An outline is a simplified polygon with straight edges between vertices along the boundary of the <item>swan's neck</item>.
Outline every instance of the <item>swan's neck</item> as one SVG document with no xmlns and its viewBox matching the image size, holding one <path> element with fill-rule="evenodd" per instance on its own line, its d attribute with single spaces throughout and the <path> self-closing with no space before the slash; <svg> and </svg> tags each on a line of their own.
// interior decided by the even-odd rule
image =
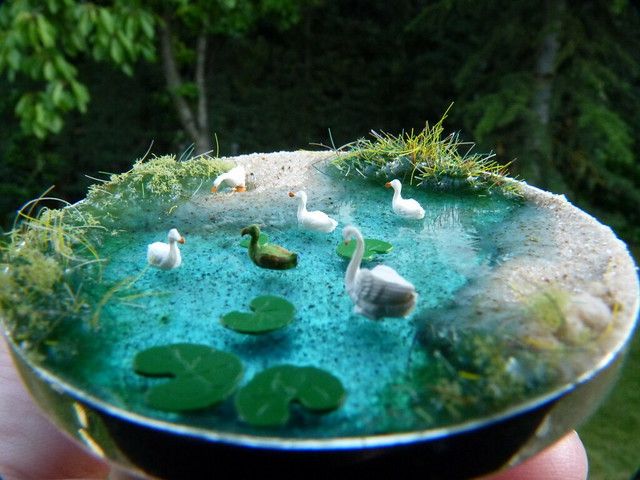
<svg viewBox="0 0 640 480">
<path fill-rule="evenodd" d="M 301 196 L 300 195 L 298 203 L 297 216 L 299 217 L 307 213 L 306 204 L 306 198 L 305 198 Z"/>
<path fill-rule="evenodd" d="M 172 265 L 176 262 L 178 253 L 178 248 L 176 244 L 176 241 L 170 238 L 169 243 L 169 252 L 167 257 L 164 263 L 168 265 Z"/>
<path fill-rule="evenodd" d="M 394 192 L 393 198 L 393 202 L 398 202 L 396 201 L 402 200 L 401 193 L 402 186 L 401 185 L 397 187 L 394 186 L 393 188 Z"/>
<path fill-rule="evenodd" d="M 364 252 L 364 242 L 363 238 L 359 232 L 353 232 L 356 240 L 356 247 L 353 255 L 350 261 L 345 274 L 345 283 L 347 290 L 351 290 L 355 283 L 355 280 L 360 267 Z"/>
</svg>

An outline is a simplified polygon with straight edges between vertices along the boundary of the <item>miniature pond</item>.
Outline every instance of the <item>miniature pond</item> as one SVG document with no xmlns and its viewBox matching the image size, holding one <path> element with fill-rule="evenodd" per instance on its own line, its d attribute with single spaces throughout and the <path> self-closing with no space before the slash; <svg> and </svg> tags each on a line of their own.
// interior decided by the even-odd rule
<svg viewBox="0 0 640 480">
<path fill-rule="evenodd" d="M 249 184 L 247 193 L 223 191 L 212 195 L 205 187 L 180 202 L 145 202 L 125 204 L 96 249 L 103 260 L 102 284 L 120 286 L 106 294 L 95 322 L 67 322 L 47 344 L 43 365 L 70 383 L 115 406 L 144 416 L 221 432 L 297 438 L 348 437 L 434 428 L 485 418 L 555 390 L 591 368 L 600 356 L 599 340 L 608 332 L 603 324 L 570 329 L 564 324 L 566 292 L 546 284 L 495 307 L 496 273 L 508 261 L 529 256 L 532 244 L 542 248 L 542 257 L 555 255 L 550 233 L 556 228 L 544 209 L 521 198 L 477 192 L 450 193 L 405 186 L 403 196 L 418 200 L 427 212 L 422 220 L 401 219 L 391 209 L 392 192 L 378 183 L 343 178 L 319 169 L 308 174 L 309 210 L 322 209 L 340 223 L 332 234 L 300 230 L 296 220 L 296 201 L 288 197 L 288 187 L 265 190 Z M 147 392 L 168 379 L 141 376 L 132 368 L 137 353 L 153 347 L 184 343 L 199 344 L 237 356 L 242 365 L 241 387 L 265 370 L 282 365 L 321 368 L 339 380 L 346 394 L 340 408 L 321 415 L 309 412 L 294 402 L 287 425 L 274 428 L 254 427 L 239 419 L 232 396 L 216 406 L 185 412 L 172 412 L 154 408 L 147 402 Z M 393 250 L 361 264 L 368 269 L 384 262 L 414 284 L 418 294 L 417 306 L 407 318 L 386 318 L 375 321 L 353 313 L 353 304 L 345 290 L 344 277 L 348 261 L 335 252 L 342 239 L 342 228 L 350 224 L 358 226 L 364 236 L 389 242 Z M 220 318 L 233 311 L 249 312 L 252 300 L 264 295 L 283 297 L 295 307 L 293 320 L 283 328 L 260 335 L 243 334 L 224 327 Z M 262 269 L 253 264 L 239 234 L 242 228 L 257 223 L 270 240 L 298 254 L 298 267 L 282 271 Z M 177 228 L 187 241 L 180 248 L 183 265 L 167 272 L 147 266 L 146 245 L 166 239 L 170 228 Z"/>
</svg>

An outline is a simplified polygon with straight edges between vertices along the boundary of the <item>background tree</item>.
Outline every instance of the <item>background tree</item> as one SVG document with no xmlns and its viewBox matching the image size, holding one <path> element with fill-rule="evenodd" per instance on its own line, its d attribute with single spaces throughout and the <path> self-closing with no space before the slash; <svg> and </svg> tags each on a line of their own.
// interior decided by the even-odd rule
<svg viewBox="0 0 640 480">
<path fill-rule="evenodd" d="M 19 80 L 22 91 L 15 108 L 24 131 L 42 139 L 51 134 L 59 133 L 64 125 L 64 114 L 72 110 L 86 111 L 89 100 L 89 93 L 74 64 L 84 55 L 97 62 L 108 61 L 131 76 L 137 59 L 154 60 L 156 53 L 155 37 L 157 28 L 164 76 L 182 127 L 200 152 L 211 150 L 213 137 L 210 127 L 207 88 L 208 42 L 210 37 L 217 35 L 233 36 L 244 33 L 259 20 L 266 19 L 280 26 L 292 25 L 299 17 L 299 10 L 303 3 L 292 0 L 204 0 L 134 1 L 112 0 L 105 5 L 75 0 L 48 0 L 44 1 L 17 0 L 0 5 L 0 74 L 5 73 L 10 81 Z M 184 81 L 184 70 L 192 70 L 192 81 Z"/>
<path fill-rule="evenodd" d="M 134 63 L 141 57 L 151 61 L 154 55 L 154 18 L 149 12 L 141 8 L 138 2 L 115 0 L 108 6 L 70 0 L 52 0 L 42 1 L 17 0 L 0 4 L 0 74 L 4 73 L 11 82 L 19 82 L 21 91 L 15 109 L 24 131 L 32 134 L 41 139 L 52 133 L 58 133 L 62 130 L 64 114 L 72 110 L 86 111 L 90 94 L 78 75 L 78 69 L 74 64 L 82 56 L 88 56 L 97 62 L 108 61 L 124 72 L 132 75 Z"/>
<path fill-rule="evenodd" d="M 226 36 L 238 36 L 244 34 L 259 21 L 268 21 L 272 24 L 283 27 L 289 26 L 299 20 L 300 8 L 305 2 L 290 0 L 268 0 L 250 1 L 228 0 L 174 0 L 157 2 L 152 0 L 147 4 L 158 16 L 161 59 L 165 79 L 183 129 L 194 143 L 196 154 L 213 150 L 213 133 L 210 126 L 210 105 L 207 84 L 207 68 L 210 64 L 208 56 L 210 38 L 217 39 Z M 185 80 L 184 71 L 191 80 Z"/>
<path fill-rule="evenodd" d="M 623 0 L 613 2 L 602 0 L 576 2 L 548 0 L 541 3 L 522 1 L 475 1 L 473 9 L 467 0 L 443 0 L 430 3 L 410 26 L 418 42 L 429 42 L 430 48 L 421 57 L 422 64 L 450 72 L 452 97 L 457 103 L 451 114 L 455 123 L 460 124 L 465 134 L 486 149 L 495 149 L 504 162 L 515 158 L 514 171 L 524 179 L 543 188 L 565 193 L 574 201 L 612 225 L 634 245 L 640 244 L 639 209 L 640 170 L 637 160 L 637 141 L 632 134 L 640 114 L 640 50 L 636 47 L 640 41 L 640 12 L 637 4 Z"/>
</svg>

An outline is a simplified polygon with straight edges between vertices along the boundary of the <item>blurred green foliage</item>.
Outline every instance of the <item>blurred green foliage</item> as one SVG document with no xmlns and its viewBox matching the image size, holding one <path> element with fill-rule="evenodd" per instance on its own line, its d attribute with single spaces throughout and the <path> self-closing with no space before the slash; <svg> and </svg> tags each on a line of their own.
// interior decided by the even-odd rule
<svg viewBox="0 0 640 480">
<path fill-rule="evenodd" d="M 0 5 L 0 74 L 4 74 L 11 81 L 20 82 L 20 93 L 14 111 L 21 121 L 21 126 L 24 131 L 42 139 L 48 135 L 60 133 L 64 124 L 63 115 L 72 110 L 86 112 L 90 93 L 78 76 L 78 69 L 74 63 L 82 56 L 89 57 L 98 62 L 109 61 L 129 75 L 133 74 L 133 64 L 142 57 L 152 61 L 154 54 L 154 17 L 137 2 L 115 0 L 106 6 L 90 2 L 79 2 L 71 0 L 49 0 L 43 1 L 16 0 Z"/>
<path fill-rule="evenodd" d="M 178 19 L 175 48 L 181 69 L 189 69 L 196 57 L 188 45 L 197 34 L 194 21 L 209 32 L 207 83 L 211 136 L 216 132 L 221 154 L 303 148 L 314 142 L 343 144 L 367 135 L 370 129 L 396 134 L 424 127 L 424 121 L 436 121 L 453 101 L 444 130 L 459 131 L 461 140 L 478 143 L 476 151 L 495 152 L 499 163 L 513 162 L 511 171 L 530 183 L 562 193 L 612 227 L 636 250 L 640 242 L 640 170 L 634 126 L 640 123 L 640 7 L 628 1 L 544 2 L 540 6 L 525 2 L 448 0 L 383 2 L 310 0 L 294 6 L 287 0 L 188 2 L 183 0 L 97 3 L 54 0 L 37 4 L 20 0 L 0 6 L 0 62 L 4 78 L 0 78 L 0 163 L 3 225 L 16 207 L 54 183 L 58 194 L 72 200 L 82 197 L 89 182 L 81 174 L 123 170 L 154 141 L 154 153 L 179 153 L 195 141 L 182 127 L 159 62 L 147 62 L 158 48 L 154 29 L 166 18 Z M 123 37 L 138 38 L 135 49 L 122 57 L 110 45 L 124 43 Z M 199 92 L 187 76 L 180 94 L 193 103 Z M 55 48 L 50 48 L 47 33 L 37 26 L 48 22 L 55 31 Z M 52 101 L 61 84 L 69 101 L 60 104 Z M 59 54 L 71 68 L 50 70 Z M 29 16 L 7 14 L 32 6 L 39 13 Z M 73 96 L 74 81 L 92 97 Z M 94 12 L 95 25 L 80 27 L 89 12 Z M 74 18 L 73 35 L 60 34 Z M 13 115 L 17 108 L 22 131 Z M 35 129 L 46 138 L 32 138 Z M 556 41 L 549 51 L 548 39 Z M 18 54 L 23 60 L 10 62 Z"/>
<path fill-rule="evenodd" d="M 0 5 L 0 74 L 19 85 L 19 94 L 15 104 L 15 113 L 20 120 L 22 130 L 40 139 L 61 132 L 66 114 L 71 111 L 86 113 L 90 97 L 88 88 L 79 75 L 77 64 L 87 60 L 109 63 L 128 75 L 133 75 L 136 62 L 141 59 L 151 62 L 156 58 L 156 36 L 162 46 L 160 55 L 170 92 L 175 96 L 178 112 L 188 117 L 180 116 L 183 126 L 192 136 L 209 138 L 209 133 L 197 130 L 208 129 L 208 111 L 199 105 L 197 113 L 191 112 L 186 98 L 206 103 L 206 36 L 211 35 L 242 35 L 261 18 L 282 26 L 289 26 L 299 20 L 300 6 L 307 3 L 288 0 L 262 0 L 250 2 L 231 0 L 177 0 L 163 1 L 151 0 L 92 2 L 73 0 L 14 0 Z M 178 68 L 187 70 L 194 61 L 197 65 L 194 82 L 184 81 Z M 198 45 L 194 50 L 188 46 L 196 36 Z"/>
</svg>

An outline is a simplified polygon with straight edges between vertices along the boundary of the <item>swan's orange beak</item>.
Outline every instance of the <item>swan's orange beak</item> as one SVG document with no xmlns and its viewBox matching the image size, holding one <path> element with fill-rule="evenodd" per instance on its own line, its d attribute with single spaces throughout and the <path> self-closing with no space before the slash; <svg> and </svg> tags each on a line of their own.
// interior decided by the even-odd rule
<svg viewBox="0 0 640 480">
<path fill-rule="evenodd" d="M 386 182 L 385 185 L 386 188 L 390 188 L 392 186 L 391 183 L 392 182 Z"/>
<path fill-rule="evenodd" d="M 182 237 L 178 240 L 178 243 L 183 244 L 185 244 L 185 239 L 186 238 Z"/>
<path fill-rule="evenodd" d="M 294 198 L 296 196 L 295 193 L 290 191 L 288 194 L 289 197 Z"/>
<path fill-rule="evenodd" d="M 244 186 L 238 186 L 236 187 L 235 188 L 235 192 L 244 192 L 246 191 L 246 187 Z"/>
<path fill-rule="evenodd" d="M 214 193 L 218 192 L 217 191 L 217 187 L 213 186 L 211 188 L 211 192 Z"/>
</svg>

